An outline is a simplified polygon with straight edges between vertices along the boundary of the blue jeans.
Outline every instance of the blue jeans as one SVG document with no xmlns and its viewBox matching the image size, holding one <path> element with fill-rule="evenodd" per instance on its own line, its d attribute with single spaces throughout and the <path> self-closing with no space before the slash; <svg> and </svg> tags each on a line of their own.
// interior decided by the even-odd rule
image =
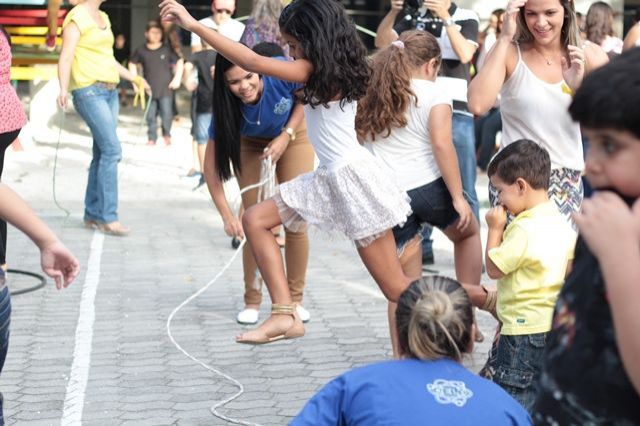
<svg viewBox="0 0 640 426">
<path fill-rule="evenodd" d="M 487 363 L 479 374 L 501 386 L 506 391 L 530 413 L 536 397 L 536 384 L 540 377 L 542 367 L 544 351 L 548 333 L 537 333 L 522 335 L 498 335 L 492 346 Z"/>
<path fill-rule="evenodd" d="M 8 287 L 6 285 L 4 271 L 0 269 L 0 347 L 0 373 L 2 371 L 7 354 L 9 341 L 10 329 L 11 303 L 10 295 Z M 3 398 L 0 392 L 0 425 L 4 425 L 3 408 Z"/>
<path fill-rule="evenodd" d="M 110 223 L 118 220 L 117 210 L 118 198 L 117 166 L 122 156 L 122 149 L 116 133 L 119 107 L 117 89 L 110 90 L 95 84 L 90 86 L 72 91 L 73 103 L 76 110 L 89 127 L 93 138 L 93 156 L 90 166 L 85 198 L 85 209 L 84 216 L 85 220 L 93 220 L 104 223 Z"/>
<path fill-rule="evenodd" d="M 486 171 L 489 163 L 495 151 L 496 134 L 502 129 L 502 122 L 499 108 L 492 108 L 487 114 L 475 120 L 475 142 L 478 146 L 478 157 L 477 164 L 482 170 Z"/>
<path fill-rule="evenodd" d="M 158 112 L 160 115 L 163 136 L 169 137 L 173 118 L 173 97 L 170 95 L 160 98 L 156 98 L 149 100 L 150 103 L 147 116 L 148 134 L 148 140 L 156 141 L 157 137 L 157 120 Z"/>
<path fill-rule="evenodd" d="M 198 145 L 203 145 L 208 142 L 209 134 L 209 128 L 211 124 L 212 118 L 212 113 L 197 113 L 194 128 L 195 126 L 195 138 Z"/>
<path fill-rule="evenodd" d="M 473 117 L 454 112 L 452 122 L 453 143 L 456 150 L 460 171 L 463 190 L 473 212 L 476 218 L 479 220 L 479 204 L 475 188 L 476 178 L 475 130 Z M 425 227 L 423 231 L 423 254 L 432 252 L 431 227 Z"/>
</svg>

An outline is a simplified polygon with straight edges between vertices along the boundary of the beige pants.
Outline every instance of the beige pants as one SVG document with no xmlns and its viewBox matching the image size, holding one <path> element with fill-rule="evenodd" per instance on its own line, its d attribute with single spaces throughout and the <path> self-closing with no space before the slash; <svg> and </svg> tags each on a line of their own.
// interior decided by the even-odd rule
<svg viewBox="0 0 640 426">
<path fill-rule="evenodd" d="M 298 233 L 291 232 L 285 228 L 285 264 L 289 288 L 294 302 L 301 302 L 305 283 L 305 278 L 309 252 L 309 244 L 306 232 Z M 306 132 L 306 127 L 303 123 L 297 132 L 295 141 L 290 142 L 286 150 L 276 164 L 276 176 L 278 182 L 286 182 L 301 174 L 312 171 L 314 162 L 314 153 Z M 241 157 L 242 173 L 237 176 L 240 189 L 259 182 L 261 165 L 261 156 L 270 139 L 242 137 L 241 142 Z M 244 300 L 246 304 L 260 304 L 262 299 L 261 280 L 256 279 L 257 265 L 248 245 L 244 245 L 243 260 L 245 291 Z M 244 209 L 248 208 L 257 202 L 258 188 L 246 192 L 242 195 Z"/>
</svg>

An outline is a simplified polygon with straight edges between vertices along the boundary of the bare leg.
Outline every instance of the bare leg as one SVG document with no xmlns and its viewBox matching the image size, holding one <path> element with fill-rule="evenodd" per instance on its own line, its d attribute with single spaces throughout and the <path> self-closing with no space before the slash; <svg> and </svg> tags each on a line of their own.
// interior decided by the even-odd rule
<svg viewBox="0 0 640 426">
<path fill-rule="evenodd" d="M 472 220 L 471 224 L 462 232 L 456 229 L 457 222 L 446 228 L 444 232 L 447 236 L 454 244 L 454 258 L 457 280 L 463 284 L 479 286 L 482 272 L 482 247 L 479 232 L 479 225 L 476 220 Z M 475 338 L 477 342 L 483 342 L 484 336 L 478 326 L 474 314 L 474 323 L 476 327 L 476 331 Z"/>
<path fill-rule="evenodd" d="M 417 279 L 421 276 L 422 271 L 421 252 L 421 238 L 417 236 L 407 243 L 401 256 L 400 257 L 400 261 L 402 269 L 407 276 Z M 400 358 L 401 355 L 399 346 L 395 315 L 397 304 L 390 301 L 388 303 L 388 317 L 389 329 L 393 353 L 393 358 Z"/>
<path fill-rule="evenodd" d="M 47 4 L 47 24 L 48 30 L 47 34 L 50 36 L 57 36 L 58 20 L 58 14 L 62 1 L 63 0 L 49 0 Z"/>
<path fill-rule="evenodd" d="M 267 287 L 273 304 L 292 305 L 292 300 L 285 273 L 281 252 L 273 234 L 270 229 L 281 224 L 278 208 L 273 200 L 269 199 L 247 209 L 242 218 L 243 228 L 259 269 Z M 265 336 L 270 337 L 280 335 L 293 327 L 296 321 L 292 315 L 280 314 L 273 314 L 256 329 L 237 336 L 236 340 L 241 341 L 263 340 Z"/>
<path fill-rule="evenodd" d="M 198 164 L 200 168 L 200 172 L 204 170 L 204 162 L 205 156 L 206 144 L 197 144 L 196 142 L 197 148 L 197 154 Z"/>
<path fill-rule="evenodd" d="M 405 290 L 412 280 L 411 278 L 406 276 L 402 269 L 401 265 L 396 253 L 396 247 L 393 235 L 390 231 L 388 231 L 369 245 L 365 247 L 358 248 L 358 252 L 364 264 L 375 281 L 387 299 L 391 301 L 396 302 L 403 291 Z"/>
<path fill-rule="evenodd" d="M 459 282 L 466 284 L 479 285 L 482 272 L 482 249 L 479 226 L 476 220 L 472 220 L 470 225 L 462 232 L 456 228 L 457 222 L 451 225 L 444 230 L 445 235 L 454 243 L 454 258 L 456 277 Z"/>
</svg>

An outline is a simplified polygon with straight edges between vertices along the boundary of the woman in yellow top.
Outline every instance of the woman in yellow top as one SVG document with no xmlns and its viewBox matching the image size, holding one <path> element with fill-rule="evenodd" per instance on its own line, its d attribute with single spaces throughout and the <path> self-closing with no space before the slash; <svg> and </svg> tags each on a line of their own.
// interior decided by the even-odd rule
<svg viewBox="0 0 640 426">
<path fill-rule="evenodd" d="M 69 92 L 72 94 L 74 107 L 90 128 L 93 139 L 93 158 L 90 166 L 85 201 L 84 222 L 87 227 L 99 229 L 106 233 L 122 236 L 130 231 L 119 222 L 117 213 L 118 201 L 117 166 L 121 158 L 122 151 L 116 132 L 119 107 L 116 85 L 121 77 L 130 81 L 135 81 L 134 87 L 149 85 L 140 77 L 136 77 L 116 61 L 113 54 L 114 39 L 108 15 L 98 9 L 104 0 L 86 0 L 69 11 L 63 23 L 62 48 L 58 65 L 58 73 L 60 88 L 58 103 L 63 110 L 67 108 Z"/>
</svg>

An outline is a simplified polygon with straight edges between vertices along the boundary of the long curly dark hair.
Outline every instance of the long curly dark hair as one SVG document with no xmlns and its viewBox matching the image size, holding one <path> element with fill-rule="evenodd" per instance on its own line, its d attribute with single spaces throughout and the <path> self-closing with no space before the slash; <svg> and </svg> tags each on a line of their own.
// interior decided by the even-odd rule
<svg viewBox="0 0 640 426">
<path fill-rule="evenodd" d="M 240 150 L 240 144 L 243 102 L 231 92 L 225 78 L 225 72 L 236 65 L 219 53 L 216 58 L 214 75 L 213 98 L 213 114 L 215 126 L 215 141 L 214 146 L 216 169 L 221 180 L 226 181 L 232 177 L 232 166 L 236 173 L 241 173 Z"/>
<path fill-rule="evenodd" d="M 302 101 L 313 106 L 322 105 L 327 106 L 331 100 L 340 97 L 342 106 L 345 102 L 359 99 L 365 94 L 370 72 L 366 59 L 367 51 L 357 33 L 353 21 L 349 18 L 340 2 L 336 0 L 294 0 L 281 13 L 279 21 L 281 31 L 297 39 L 307 60 L 311 62 L 313 71 L 304 88 Z"/>
<path fill-rule="evenodd" d="M 355 122 L 358 135 L 362 140 L 370 139 L 375 140 L 376 136 L 388 137 L 392 129 L 405 127 L 407 123 L 406 112 L 412 102 L 417 104 L 418 100 L 416 95 L 411 88 L 412 72 L 417 68 L 435 58 L 439 64 L 441 60 L 441 50 L 435 37 L 426 31 L 418 30 L 404 31 L 399 38 L 400 45 L 393 44 L 382 50 L 373 57 L 371 81 L 365 96 L 360 100 Z"/>
</svg>

